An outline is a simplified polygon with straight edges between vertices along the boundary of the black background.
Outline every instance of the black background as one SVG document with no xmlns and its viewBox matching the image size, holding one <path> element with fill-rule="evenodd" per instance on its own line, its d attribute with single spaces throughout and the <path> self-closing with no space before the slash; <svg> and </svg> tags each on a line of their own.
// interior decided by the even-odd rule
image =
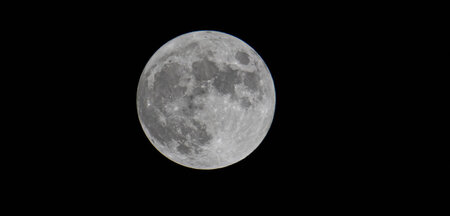
<svg viewBox="0 0 450 216">
<path fill-rule="evenodd" d="M 238 7 L 220 4 L 208 6 L 190 5 L 189 9 L 171 6 L 106 5 L 60 6 L 23 17 L 9 17 L 19 23 L 12 26 L 17 34 L 11 34 L 20 46 L 12 55 L 27 55 L 24 75 L 27 88 L 23 90 L 28 105 L 23 109 L 32 119 L 32 130 L 20 138 L 38 140 L 34 146 L 22 148 L 33 159 L 21 161 L 31 182 L 24 181 L 39 191 L 54 191 L 56 197 L 81 196 L 89 200 L 122 200 L 127 198 L 145 201 L 155 198 L 161 201 L 183 198 L 212 202 L 219 197 L 233 197 L 232 205 L 246 205 L 247 199 L 268 200 L 280 199 L 289 203 L 347 199 L 352 203 L 369 194 L 381 194 L 387 184 L 396 184 L 394 176 L 401 171 L 402 164 L 390 165 L 398 149 L 391 146 L 395 140 L 386 138 L 396 131 L 385 122 L 385 111 L 393 107 L 379 102 L 395 78 L 392 74 L 391 62 L 396 61 L 397 45 L 401 38 L 394 33 L 402 26 L 391 19 L 385 21 L 384 16 L 392 16 L 388 10 L 383 16 L 366 5 L 355 11 L 346 5 L 297 5 L 267 6 L 247 5 Z M 179 35 L 196 30 L 217 30 L 236 36 L 251 45 L 264 60 L 273 77 L 276 93 L 276 107 L 274 120 L 267 136 L 257 149 L 244 160 L 222 169 L 204 171 L 187 168 L 173 163 L 162 155 L 151 145 L 140 126 L 136 109 L 136 93 L 138 81 L 147 62 L 160 46 Z"/>
</svg>

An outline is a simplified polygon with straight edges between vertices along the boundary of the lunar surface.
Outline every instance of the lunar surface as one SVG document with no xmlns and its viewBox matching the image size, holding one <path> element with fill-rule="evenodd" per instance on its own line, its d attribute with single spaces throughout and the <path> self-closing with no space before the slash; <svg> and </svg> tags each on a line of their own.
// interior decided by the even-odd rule
<svg viewBox="0 0 450 216">
<path fill-rule="evenodd" d="M 241 40 L 231 35 L 215 31 L 196 31 L 179 36 L 164 44 L 150 59 L 140 77 L 137 93 L 137 110 L 140 122 L 147 137 L 157 150 L 172 161 L 184 166 L 196 169 L 217 169 L 233 164 L 243 159 L 256 149 L 268 132 L 273 119 L 275 107 L 275 90 L 271 75 L 266 65 L 260 56 L 251 47 Z"/>
</svg>

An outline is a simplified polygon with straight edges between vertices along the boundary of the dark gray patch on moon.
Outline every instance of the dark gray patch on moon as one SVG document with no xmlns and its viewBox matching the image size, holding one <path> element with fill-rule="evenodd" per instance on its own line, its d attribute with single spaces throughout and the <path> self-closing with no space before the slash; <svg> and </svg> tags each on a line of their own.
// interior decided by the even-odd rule
<svg viewBox="0 0 450 216">
<path fill-rule="evenodd" d="M 183 144 L 180 144 L 177 148 L 178 152 L 180 152 L 182 154 L 189 154 L 191 152 L 191 148 L 190 148 Z"/>
<path fill-rule="evenodd" d="M 177 133 L 177 135 L 174 139 L 177 143 L 181 144 L 176 148 L 180 153 L 187 154 L 191 153 L 193 147 L 196 153 L 200 152 L 199 147 L 207 144 L 212 140 L 212 136 L 206 132 L 206 125 L 195 120 L 190 120 L 193 126 L 188 126 L 185 122 L 181 123 L 178 127 L 181 133 Z M 190 136 L 190 139 L 186 138 Z M 176 127 L 175 125 L 172 126 Z"/>
<path fill-rule="evenodd" d="M 184 116 L 190 117 L 194 115 L 198 111 L 203 109 L 204 105 L 196 102 L 195 100 L 195 96 L 191 94 L 184 97 L 183 100 L 182 108 L 181 109 Z"/>
<path fill-rule="evenodd" d="M 238 99 L 235 90 L 236 85 L 243 82 L 250 90 L 255 92 L 259 91 L 259 84 L 260 78 L 257 72 L 245 72 L 237 70 L 232 69 L 229 65 L 224 65 L 224 69 L 222 70 L 219 69 L 215 62 L 211 61 L 206 58 L 203 59 L 192 64 L 192 72 L 194 75 L 196 81 L 198 82 L 196 87 L 192 90 L 192 95 L 196 96 L 200 96 L 207 93 L 208 89 L 207 87 L 202 88 L 200 83 L 204 83 L 207 81 L 212 80 L 212 87 L 217 90 L 217 92 L 223 95 L 230 95 L 231 99 L 237 101 L 244 107 L 248 107 L 252 104 L 248 98 L 244 99 Z M 186 114 L 191 114 L 190 109 L 186 108 Z"/>
<path fill-rule="evenodd" d="M 224 95 L 229 94 L 232 98 L 236 98 L 235 89 L 235 85 L 243 81 L 242 80 L 240 75 L 241 71 L 233 70 L 230 66 L 226 65 L 224 69 L 220 70 L 216 64 L 216 63 L 205 58 L 204 60 L 197 61 L 192 64 L 192 72 L 196 80 L 200 83 L 207 81 L 212 80 L 212 85 L 220 94 Z M 202 95 L 207 93 L 207 88 L 200 88 L 201 85 L 197 84 L 199 85 L 193 90 L 193 95 L 197 96 Z"/>
<path fill-rule="evenodd" d="M 198 47 L 198 43 L 197 42 L 193 42 L 189 44 L 184 47 L 184 49 L 182 49 L 180 53 L 185 54 L 187 53 L 185 52 L 189 52 L 192 51 L 196 48 Z"/>
<path fill-rule="evenodd" d="M 244 74 L 244 84 L 250 89 L 257 92 L 259 83 L 260 80 L 259 75 L 255 72 L 248 72 Z"/>
<path fill-rule="evenodd" d="M 198 146 L 206 145 L 213 137 L 206 132 L 206 125 L 191 118 L 195 113 L 203 109 L 204 105 L 196 102 L 195 98 L 207 94 L 208 90 L 206 87 L 198 86 L 193 89 L 192 93 L 187 94 L 187 87 L 180 85 L 180 81 L 185 71 L 184 67 L 176 63 L 167 63 L 154 77 L 153 87 L 148 90 L 148 80 L 144 81 L 144 85 L 138 87 L 138 95 L 143 98 L 147 98 L 151 102 L 151 106 L 147 106 L 144 102 L 139 104 L 139 112 L 147 129 L 154 139 L 164 146 L 173 141 L 180 144 L 176 150 L 183 154 L 191 154 L 193 151 L 197 153 L 201 151 Z M 167 113 L 164 106 L 181 98 L 181 113 Z M 218 68 L 211 62 L 206 61 L 197 66 L 204 66 L 204 70 L 200 67 L 200 80 L 206 78 L 212 68 Z M 160 120 L 165 118 L 165 121 Z"/>
<path fill-rule="evenodd" d="M 192 123 L 194 126 L 196 128 L 191 135 L 192 139 L 198 143 L 200 145 L 204 145 L 209 142 L 212 138 L 212 136 L 211 135 L 207 133 L 205 124 L 195 120 L 192 120 Z"/>
<path fill-rule="evenodd" d="M 152 101 L 158 108 L 162 108 L 163 104 L 170 102 L 174 100 L 183 96 L 187 88 L 183 86 L 178 85 L 183 71 L 183 67 L 178 64 L 174 63 L 169 63 L 164 65 L 160 72 L 155 75 L 155 79 L 153 89 L 150 90 L 151 94 L 150 98 L 154 101 Z"/>
<path fill-rule="evenodd" d="M 240 101 L 240 105 L 245 108 L 247 108 L 251 106 L 252 105 L 248 97 L 242 97 Z"/>
<path fill-rule="evenodd" d="M 250 60 L 249 59 L 249 55 L 247 53 L 240 51 L 238 51 L 235 55 L 235 57 L 241 64 L 246 65 L 248 64 Z"/>
<path fill-rule="evenodd" d="M 233 97 L 235 94 L 235 84 L 239 83 L 239 78 L 238 73 L 237 71 L 232 69 L 228 66 L 226 66 L 224 71 L 220 71 L 216 76 L 213 82 L 213 86 L 217 89 L 219 93 L 226 94 L 231 94 Z"/>
<path fill-rule="evenodd" d="M 149 131 L 154 137 L 157 140 L 163 145 L 166 145 L 166 142 L 171 140 L 169 139 L 168 139 L 167 135 L 173 136 L 166 126 L 161 122 L 159 120 L 158 114 L 156 110 L 156 108 L 150 107 L 141 112 L 141 114 L 146 123 L 147 124 L 145 124 Z"/>
<path fill-rule="evenodd" d="M 208 88 L 205 86 L 201 86 L 201 85 L 199 86 L 195 86 L 197 87 L 193 88 L 192 93 L 192 95 L 198 96 L 202 96 L 207 94 L 208 92 Z"/>
<path fill-rule="evenodd" d="M 215 63 L 205 58 L 205 59 L 198 61 L 192 63 L 192 71 L 196 80 L 201 82 L 209 80 L 213 78 L 215 74 L 217 74 L 219 70 Z"/>
<path fill-rule="evenodd" d="M 186 148 L 198 148 L 198 146 L 206 145 L 213 138 L 206 130 L 206 126 L 205 124 L 192 119 L 186 118 L 174 118 L 170 116 L 157 112 L 155 108 L 150 107 L 143 112 L 141 112 L 142 118 L 147 122 L 146 126 L 155 139 L 163 145 L 167 146 L 168 142 L 175 141 L 180 144 L 184 144 L 184 147 L 180 147 L 176 149 L 183 153 L 188 153 L 191 151 Z M 164 115 L 166 119 L 166 124 L 160 121 L 160 115 Z"/>
</svg>

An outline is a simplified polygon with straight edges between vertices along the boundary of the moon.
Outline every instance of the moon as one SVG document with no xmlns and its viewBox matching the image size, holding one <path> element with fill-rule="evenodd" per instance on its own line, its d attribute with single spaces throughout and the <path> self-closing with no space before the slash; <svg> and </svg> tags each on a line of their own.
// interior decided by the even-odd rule
<svg viewBox="0 0 450 216">
<path fill-rule="evenodd" d="M 159 152 L 175 163 L 191 168 L 205 170 L 223 168 L 240 161 L 253 152 L 260 144 L 268 132 L 273 119 L 275 108 L 275 89 L 271 74 L 265 63 L 253 48 L 238 38 L 222 32 L 214 31 L 196 31 L 181 35 L 171 40 L 158 49 L 150 59 L 141 74 L 137 90 L 137 110 L 140 123 L 148 139 Z"/>
</svg>

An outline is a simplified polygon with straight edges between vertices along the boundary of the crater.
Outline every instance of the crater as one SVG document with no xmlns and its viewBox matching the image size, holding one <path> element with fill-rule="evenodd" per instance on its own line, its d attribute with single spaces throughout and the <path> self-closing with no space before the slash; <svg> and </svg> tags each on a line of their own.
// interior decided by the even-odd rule
<svg viewBox="0 0 450 216">
<path fill-rule="evenodd" d="M 241 64 L 246 65 L 248 64 L 250 60 L 249 59 L 249 55 L 247 53 L 240 51 L 238 51 L 235 55 L 235 59 L 239 61 Z"/>
</svg>

